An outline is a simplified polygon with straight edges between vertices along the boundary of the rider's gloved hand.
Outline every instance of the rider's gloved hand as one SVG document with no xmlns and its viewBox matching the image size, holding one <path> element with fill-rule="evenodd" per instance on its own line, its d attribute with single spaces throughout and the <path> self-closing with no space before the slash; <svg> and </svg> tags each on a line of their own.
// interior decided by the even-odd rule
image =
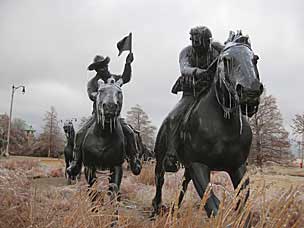
<svg viewBox="0 0 304 228">
<path fill-rule="evenodd" d="M 131 64 L 133 62 L 134 58 L 133 54 L 134 53 L 130 52 L 127 57 L 126 60 L 126 64 Z"/>
</svg>

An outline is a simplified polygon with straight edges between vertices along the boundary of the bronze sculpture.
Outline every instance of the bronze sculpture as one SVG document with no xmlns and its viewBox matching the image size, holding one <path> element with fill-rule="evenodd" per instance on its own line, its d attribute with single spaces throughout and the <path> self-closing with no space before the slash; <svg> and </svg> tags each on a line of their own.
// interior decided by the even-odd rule
<svg viewBox="0 0 304 228">
<path fill-rule="evenodd" d="M 67 183 L 70 184 L 71 184 L 71 180 L 75 180 L 75 176 L 71 176 L 71 175 L 67 173 L 67 169 L 70 165 L 73 159 L 73 152 L 75 136 L 75 132 L 73 124 L 74 123 L 70 120 L 68 120 L 64 122 L 64 124 L 63 128 L 66 138 L 66 144 L 64 148 L 64 155 L 66 168 L 65 169 L 65 174 L 67 179 Z M 80 178 L 80 174 L 82 173 L 79 173 L 77 177 L 78 181 Z"/>
<path fill-rule="evenodd" d="M 191 45 L 184 48 L 180 53 L 179 60 L 181 75 L 177 80 L 172 89 L 172 93 L 183 92 L 183 96 L 164 121 L 170 130 L 167 131 L 168 143 L 168 149 L 165 161 L 165 168 L 167 172 L 176 172 L 179 166 L 177 162 L 177 148 L 179 144 L 178 135 L 178 128 L 180 121 L 193 103 L 195 99 L 195 91 L 199 91 L 203 89 L 207 89 L 212 81 L 215 72 L 209 71 L 207 73 L 207 68 L 217 57 L 223 47 L 220 43 L 212 41 L 212 35 L 210 29 L 204 26 L 200 26 L 190 29 L 190 35 Z"/>
<path fill-rule="evenodd" d="M 98 79 L 98 91 L 96 97 L 96 105 L 95 114 L 96 120 L 88 129 L 82 145 L 82 161 L 85 167 L 85 172 L 86 180 L 91 187 L 96 180 L 96 169 L 110 169 L 111 173 L 110 182 L 110 190 L 116 192 L 120 191 L 119 190 L 123 172 L 122 167 L 126 154 L 125 148 L 125 143 L 126 143 L 119 115 L 121 110 L 123 97 L 121 88 L 120 87 L 123 83 L 123 79 L 120 79 L 116 82 L 114 78 L 110 77 L 105 84 L 102 79 Z"/>
<path fill-rule="evenodd" d="M 211 170 L 226 171 L 230 176 L 234 187 L 236 188 L 240 182 L 246 171 L 246 160 L 248 156 L 252 139 L 252 132 L 245 116 L 251 117 L 257 111 L 259 103 L 259 98 L 263 90 L 263 86 L 260 80 L 257 65 L 257 61 L 258 57 L 253 53 L 249 39 L 239 31 L 237 34 L 231 32 L 222 50 L 216 60 L 210 63 L 206 70 L 206 74 L 215 71 L 214 78 L 209 89 L 201 89 L 195 92 L 195 101 L 180 121 L 181 123 L 177 128 L 179 142 L 177 149 L 177 156 L 179 161 L 184 165 L 185 169 L 184 177 L 182 185 L 182 191 L 180 192 L 178 206 L 180 206 L 189 182 L 192 180 L 197 191 L 200 197 L 202 197 L 209 183 Z M 164 121 L 157 135 L 155 147 L 156 164 L 155 171 L 156 192 L 152 203 L 155 215 L 160 212 L 162 193 L 162 188 L 164 181 L 165 168 L 164 163 L 168 151 L 170 138 L 168 138 L 168 131 L 174 129 L 169 125 L 167 121 Z M 219 205 L 219 201 L 212 191 L 205 207 L 208 216 L 217 214 Z M 249 183 L 249 178 L 244 181 L 243 190 Z M 249 188 L 246 196 L 249 197 Z"/>
<path fill-rule="evenodd" d="M 125 67 L 122 75 L 111 74 L 108 69 L 108 63 L 110 62 L 110 58 L 97 55 L 94 59 L 94 62 L 88 66 L 88 70 L 94 70 L 98 73 L 89 81 L 87 86 L 87 90 L 89 98 L 93 101 L 93 112 L 91 117 L 83 127 L 77 132 L 75 140 L 75 144 L 73 152 L 74 157 L 70 167 L 66 170 L 70 175 L 75 176 L 79 173 L 81 168 L 81 164 L 83 161 L 82 145 L 85 137 L 89 128 L 93 125 L 96 120 L 96 100 L 98 92 L 98 81 L 101 80 L 106 83 L 110 78 L 125 84 L 129 82 L 131 78 L 131 64 L 134 58 L 131 52 L 127 55 Z M 137 139 L 136 133 L 133 130 L 125 121 L 124 119 L 119 117 L 118 120 L 123 130 L 124 137 L 126 138 L 126 152 L 129 159 L 132 172 L 136 175 L 140 174 L 141 166 L 140 162 L 137 157 L 138 151 L 136 139 Z"/>
</svg>

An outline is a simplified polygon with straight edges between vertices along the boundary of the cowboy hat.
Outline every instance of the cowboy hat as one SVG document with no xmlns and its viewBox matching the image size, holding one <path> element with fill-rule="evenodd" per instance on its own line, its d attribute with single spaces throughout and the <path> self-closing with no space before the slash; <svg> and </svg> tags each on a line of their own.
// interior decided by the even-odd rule
<svg viewBox="0 0 304 228">
<path fill-rule="evenodd" d="M 101 55 L 96 55 L 93 61 L 93 63 L 88 66 L 88 70 L 91 71 L 96 69 L 102 67 L 106 66 L 110 61 L 110 59 L 107 55 L 107 57 L 99 56 Z"/>
</svg>

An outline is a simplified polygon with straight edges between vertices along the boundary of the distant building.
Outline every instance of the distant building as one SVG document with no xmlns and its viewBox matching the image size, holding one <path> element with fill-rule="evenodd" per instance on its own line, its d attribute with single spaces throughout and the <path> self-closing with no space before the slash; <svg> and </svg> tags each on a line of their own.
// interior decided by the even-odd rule
<svg viewBox="0 0 304 228">
<path fill-rule="evenodd" d="M 34 133 L 37 131 L 33 129 L 31 125 L 25 129 L 24 130 L 26 134 L 27 138 L 28 144 L 31 144 L 33 141 L 35 137 L 34 134 Z"/>
</svg>

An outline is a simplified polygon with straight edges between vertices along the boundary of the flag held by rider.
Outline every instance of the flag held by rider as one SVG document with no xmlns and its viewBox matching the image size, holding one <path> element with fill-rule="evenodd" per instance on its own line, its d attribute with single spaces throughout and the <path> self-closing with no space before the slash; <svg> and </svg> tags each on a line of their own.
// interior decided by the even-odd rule
<svg viewBox="0 0 304 228">
<path fill-rule="evenodd" d="M 117 47 L 119 51 L 118 57 L 119 56 L 120 56 L 123 51 L 128 51 L 128 49 L 131 53 L 132 51 L 132 33 L 129 33 L 129 35 L 125 37 L 117 43 Z"/>
</svg>

